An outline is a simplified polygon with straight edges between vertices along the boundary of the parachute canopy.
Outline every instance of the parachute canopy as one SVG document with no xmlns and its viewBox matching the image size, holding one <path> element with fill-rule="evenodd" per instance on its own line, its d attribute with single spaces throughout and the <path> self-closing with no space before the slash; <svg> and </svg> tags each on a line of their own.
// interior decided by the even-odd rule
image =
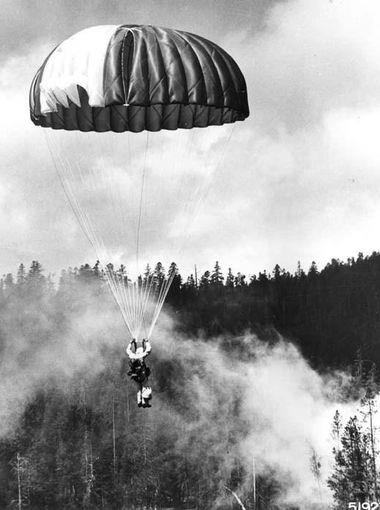
<svg viewBox="0 0 380 510">
<path fill-rule="evenodd" d="M 243 75 L 235 61 L 219 46 L 199 36 L 185 32 L 148 25 L 106 25 L 93 27 L 80 31 L 57 46 L 39 69 L 32 83 L 30 93 L 30 111 L 32 121 L 37 125 L 57 129 L 106 132 L 175 130 L 179 128 L 205 127 L 243 121 L 249 114 L 246 85 Z"/>
<path fill-rule="evenodd" d="M 221 162 L 232 134 L 233 124 L 224 144 L 209 142 L 202 132 L 197 140 L 195 127 L 218 126 L 244 120 L 249 114 L 245 80 L 237 64 L 224 50 L 208 40 L 186 32 L 144 25 L 102 25 L 83 30 L 64 41 L 52 51 L 34 77 L 30 91 L 30 113 L 33 124 L 54 129 L 44 131 L 52 159 L 69 203 L 78 222 L 93 248 L 131 337 L 137 340 L 150 338 L 172 282 L 176 275 L 176 266 L 173 262 L 166 274 L 160 261 L 152 271 L 148 265 L 143 272 L 140 263 L 145 244 L 150 256 L 160 253 L 156 260 L 166 261 L 169 243 L 171 261 L 175 246 L 186 241 L 200 205 L 206 197 L 212 174 Z M 179 128 L 190 129 L 190 132 L 167 133 Z M 151 140 L 149 131 L 160 131 Z M 120 137 L 114 133 L 126 132 L 121 143 Z M 162 250 L 158 247 L 161 239 L 165 244 Z M 99 137 L 93 132 L 108 132 Z M 144 130 L 144 136 L 133 135 Z"/>
</svg>

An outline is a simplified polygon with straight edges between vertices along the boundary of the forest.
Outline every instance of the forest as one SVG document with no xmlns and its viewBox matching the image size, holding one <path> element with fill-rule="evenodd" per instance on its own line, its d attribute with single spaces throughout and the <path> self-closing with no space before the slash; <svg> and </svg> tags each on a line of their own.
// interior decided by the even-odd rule
<svg viewBox="0 0 380 510">
<path fill-rule="evenodd" d="M 237 510 L 347 508 L 350 502 L 376 502 L 380 497 L 375 418 L 378 389 L 377 367 L 380 361 L 380 252 L 365 256 L 361 254 L 344 262 L 334 259 L 320 270 L 314 262 L 306 271 L 299 265 L 294 275 L 279 266 L 252 276 L 222 270 L 218 262 L 208 271 L 183 277 L 174 262 L 167 271 L 175 275 L 157 331 L 157 344 L 148 360 L 152 370 L 153 403 L 151 409 L 138 409 L 135 400 L 136 389 L 126 374 L 125 333 L 98 263 L 63 270 L 57 282 L 36 260 L 27 268 L 21 263 L 16 274 L 5 274 L 0 283 L 1 408 L 0 423 L 0 508 L 36 509 L 75 508 Z M 338 411 L 331 414 L 332 457 L 334 461 L 326 479 L 318 450 L 310 449 L 310 477 L 315 480 L 316 494 L 324 488 L 330 495 L 330 503 L 312 501 L 301 503 L 288 494 L 292 476 L 272 465 L 252 467 L 252 459 L 244 457 L 244 444 L 265 426 L 258 417 L 248 418 L 247 403 L 241 389 L 241 372 L 249 368 L 266 349 L 274 349 L 284 338 L 305 361 L 305 366 L 323 376 L 334 371 L 347 374 L 339 399 L 342 403 L 354 399 L 361 403 L 359 413 L 343 418 Z M 161 262 L 141 276 L 166 274 Z M 124 274 L 125 268 L 108 268 Z"/>
</svg>

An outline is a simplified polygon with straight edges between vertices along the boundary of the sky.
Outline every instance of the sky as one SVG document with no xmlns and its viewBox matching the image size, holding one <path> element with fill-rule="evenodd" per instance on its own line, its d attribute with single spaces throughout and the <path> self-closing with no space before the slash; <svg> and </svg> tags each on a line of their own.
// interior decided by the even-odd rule
<svg viewBox="0 0 380 510">
<path fill-rule="evenodd" d="M 380 122 L 380 4 L 374 0 L 290 0 L 286 1 L 226 0 L 105 1 L 3 0 L 0 27 L 0 212 L 0 234 L 2 242 L 0 273 L 15 272 L 19 264 L 39 260 L 47 272 L 57 273 L 65 267 L 95 262 L 97 255 L 86 239 L 68 203 L 55 170 L 50 151 L 72 160 L 72 168 L 80 162 L 86 184 L 89 168 L 107 172 L 105 179 L 96 181 L 97 188 L 81 186 L 77 175 L 65 175 L 108 247 L 113 260 L 131 265 L 136 257 L 137 229 L 142 170 L 146 169 L 139 252 L 139 263 L 162 261 L 167 265 L 174 258 L 185 275 L 196 266 L 201 273 L 219 261 L 226 274 L 228 267 L 251 275 L 278 265 L 294 271 L 299 260 L 306 270 L 314 259 L 321 269 L 332 257 L 345 260 L 361 251 L 367 254 L 379 249 L 380 190 L 378 126 Z M 55 45 L 79 30 L 94 24 L 152 24 L 194 32 L 219 44 L 233 56 L 246 76 L 251 116 L 233 127 L 150 135 L 131 135 L 83 140 L 79 135 L 68 139 L 34 126 L 28 116 L 28 89 L 35 72 Z M 116 186 L 117 199 L 109 199 L 110 186 Z M 121 210 L 123 221 L 116 221 Z"/>
</svg>

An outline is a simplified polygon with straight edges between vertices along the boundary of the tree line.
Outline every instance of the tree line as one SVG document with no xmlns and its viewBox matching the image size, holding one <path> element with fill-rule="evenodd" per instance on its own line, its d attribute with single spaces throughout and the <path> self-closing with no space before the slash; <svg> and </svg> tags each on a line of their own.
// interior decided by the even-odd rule
<svg viewBox="0 0 380 510">
<path fill-rule="evenodd" d="M 176 272 L 166 300 L 166 310 L 175 312 L 178 327 L 188 334 L 196 334 L 201 331 L 209 338 L 223 333 L 238 335 L 250 329 L 265 336 L 272 327 L 297 344 L 305 355 L 318 369 L 327 366 L 344 366 L 352 362 L 359 347 L 364 356 L 379 364 L 380 352 L 377 347 L 380 333 L 380 253 L 375 252 L 365 258 L 362 253 L 343 262 L 334 258 L 320 271 L 314 261 L 306 272 L 299 266 L 294 274 L 276 265 L 272 272 L 263 271 L 248 278 L 241 272 L 233 274 L 230 268 L 224 276 L 218 261 L 213 268 L 198 276 L 193 274 L 183 278 L 174 262 L 168 270 L 168 274 Z M 40 264 L 35 260 L 27 272 L 22 263 L 15 278 L 12 274 L 4 275 L 0 282 L 0 299 L 6 299 L 12 291 L 21 286 L 27 281 L 41 283 L 52 292 L 54 285 L 50 276 L 44 276 Z M 64 295 L 64 289 L 72 283 L 103 278 L 97 262 L 94 266 L 85 264 L 78 268 L 63 270 L 60 278 L 56 295 Z M 147 272 L 161 278 L 165 271 L 159 262 L 153 269 L 147 266 Z M 125 272 L 124 266 L 116 270 L 111 266 L 115 272 Z"/>
</svg>

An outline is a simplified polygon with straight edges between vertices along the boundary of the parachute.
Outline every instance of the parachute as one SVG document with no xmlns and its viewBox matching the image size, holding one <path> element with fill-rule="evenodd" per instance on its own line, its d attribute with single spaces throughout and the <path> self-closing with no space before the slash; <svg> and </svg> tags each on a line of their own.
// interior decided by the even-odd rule
<svg viewBox="0 0 380 510">
<path fill-rule="evenodd" d="M 154 272 L 147 270 L 142 277 L 140 265 L 143 240 L 142 227 L 144 223 L 151 238 L 146 244 L 148 252 L 153 245 L 155 213 L 148 222 L 148 211 L 152 203 L 162 200 L 161 213 L 173 221 L 173 202 L 191 218 L 205 195 L 205 188 L 194 184 L 192 175 L 184 169 L 191 164 L 194 140 L 177 135 L 168 142 L 175 152 L 167 153 L 165 143 L 156 141 L 160 132 L 228 125 L 246 119 L 249 115 L 246 86 L 243 74 L 231 56 L 211 41 L 187 32 L 147 25 L 103 25 L 82 30 L 61 43 L 51 52 L 35 75 L 30 88 L 30 116 L 35 125 L 50 129 L 46 138 L 55 166 L 68 200 L 79 223 L 102 265 L 111 291 L 132 338 L 149 340 L 176 272 L 175 265 L 166 275 L 161 268 Z M 118 250 L 123 256 L 127 253 L 130 270 L 132 250 L 136 260 L 136 271 L 133 279 L 122 264 L 118 270 L 109 262 Z M 196 173 L 207 178 L 218 163 L 207 160 L 202 164 L 196 160 Z M 196 153 L 209 154 L 208 147 L 202 147 L 203 140 L 197 140 Z M 148 182 L 149 172 L 154 176 L 154 183 L 149 189 Z M 176 228 L 186 230 L 186 221 Z M 170 187 L 174 190 L 171 198 L 166 191 Z M 124 149 L 128 153 L 124 159 L 120 155 Z M 170 251 L 166 245 L 160 255 Z M 217 162 L 223 157 L 218 153 Z"/>
</svg>

